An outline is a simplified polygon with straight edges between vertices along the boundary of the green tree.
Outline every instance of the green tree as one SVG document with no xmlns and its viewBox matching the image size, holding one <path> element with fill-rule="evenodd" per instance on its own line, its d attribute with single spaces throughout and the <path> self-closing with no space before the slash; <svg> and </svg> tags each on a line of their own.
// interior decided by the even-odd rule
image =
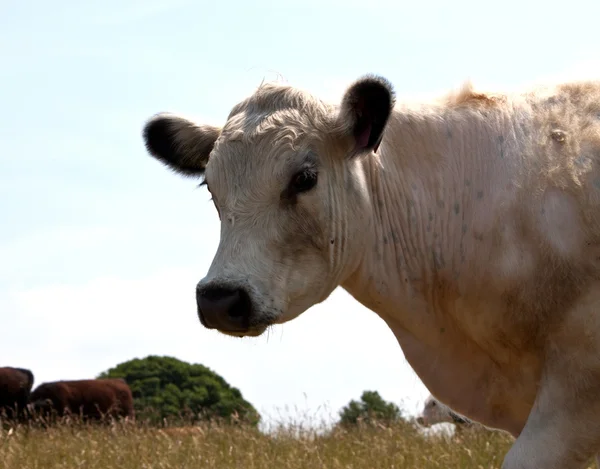
<svg viewBox="0 0 600 469">
<path fill-rule="evenodd" d="M 186 418 L 192 421 L 222 419 L 230 423 L 239 422 L 256 426 L 260 420 L 260 415 L 252 405 L 245 400 L 238 389 L 229 385 L 223 378 L 205 366 L 198 364 L 191 364 L 172 357 L 152 355 L 142 359 L 133 359 L 122 363 L 100 374 L 97 378 L 124 378 L 132 390 L 137 419 L 147 420 L 153 423 L 157 423 L 166 419 Z"/>
<path fill-rule="evenodd" d="M 398 422 L 403 418 L 402 413 L 398 406 L 391 402 L 387 402 L 381 397 L 377 391 L 364 391 L 361 396 L 360 401 L 352 400 L 339 413 L 340 419 L 339 423 L 343 426 L 347 426 L 356 425 L 360 423 L 369 423 L 379 422 L 388 424 Z"/>
</svg>

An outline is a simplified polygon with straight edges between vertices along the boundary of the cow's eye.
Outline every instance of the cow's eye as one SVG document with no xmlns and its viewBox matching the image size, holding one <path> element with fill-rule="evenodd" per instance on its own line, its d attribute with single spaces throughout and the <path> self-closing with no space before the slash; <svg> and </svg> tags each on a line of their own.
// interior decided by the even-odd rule
<svg viewBox="0 0 600 469">
<path fill-rule="evenodd" d="M 317 183 L 318 175 L 317 171 L 313 169 L 305 169 L 294 175 L 292 179 L 290 184 L 290 188 L 293 193 L 299 193 L 308 191 L 314 187 Z"/>
</svg>

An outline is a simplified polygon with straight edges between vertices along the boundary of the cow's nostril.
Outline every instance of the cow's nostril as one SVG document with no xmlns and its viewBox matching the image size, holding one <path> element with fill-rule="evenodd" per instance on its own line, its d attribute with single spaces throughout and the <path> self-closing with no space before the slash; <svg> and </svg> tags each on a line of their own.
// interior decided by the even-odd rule
<svg viewBox="0 0 600 469">
<path fill-rule="evenodd" d="M 237 289 L 233 289 L 224 287 L 214 287 L 210 288 L 198 289 L 198 294 L 208 301 L 219 301 L 235 296 L 237 293 Z"/>
<path fill-rule="evenodd" d="M 236 301 L 232 303 L 232 304 L 228 311 L 229 316 L 233 318 L 239 318 L 248 315 L 251 307 L 249 295 L 242 289 L 238 289 L 236 292 Z"/>
<path fill-rule="evenodd" d="M 201 288 L 197 288 L 196 297 L 197 297 L 198 313 L 202 324 L 209 328 L 214 328 L 228 330 L 244 329 L 248 327 L 248 322 L 251 311 L 251 303 L 250 298 L 247 292 L 240 288 L 233 288 L 221 286 L 209 287 L 206 286 Z"/>
</svg>

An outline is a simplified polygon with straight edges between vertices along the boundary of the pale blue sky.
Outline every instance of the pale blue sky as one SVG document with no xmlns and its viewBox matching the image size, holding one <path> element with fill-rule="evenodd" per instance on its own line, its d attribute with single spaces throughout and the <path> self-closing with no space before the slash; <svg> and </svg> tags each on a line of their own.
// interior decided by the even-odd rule
<svg viewBox="0 0 600 469">
<path fill-rule="evenodd" d="M 123 360 L 153 354 L 168 354 L 211 367 L 242 392 L 260 411 L 274 416 L 286 404 L 315 412 L 323 403 L 331 414 L 367 388 L 414 411 L 428 393 L 405 361 L 398 344 L 381 320 L 341 291 L 293 322 L 276 328 L 269 338 L 235 340 L 201 328 L 195 313 L 194 286 L 205 273 L 218 243 L 218 218 L 205 189 L 197 189 L 194 181 L 178 178 L 146 155 L 141 137 L 143 120 L 161 110 L 195 115 L 200 121 L 222 123 L 234 104 L 253 91 L 263 78 L 276 79 L 279 72 L 287 81 L 333 99 L 353 80 L 366 72 L 380 73 L 392 81 L 400 97 L 447 92 L 471 77 L 474 82 L 509 87 L 575 71 L 600 74 L 599 3 L 590 1 L 412 2 L 337 0 L 204 2 L 183 0 L 157 1 L 54 2 L 21 0 L 4 2 L 0 10 L 0 219 L 0 364 L 29 367 L 37 381 L 91 377 Z"/>
</svg>

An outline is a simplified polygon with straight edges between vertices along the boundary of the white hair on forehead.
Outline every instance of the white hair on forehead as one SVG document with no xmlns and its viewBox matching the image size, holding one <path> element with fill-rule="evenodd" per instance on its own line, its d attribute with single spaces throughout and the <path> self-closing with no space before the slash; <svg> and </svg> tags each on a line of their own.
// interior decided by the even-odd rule
<svg viewBox="0 0 600 469">
<path fill-rule="evenodd" d="M 298 114 L 287 115 L 290 117 L 295 117 L 301 115 L 318 120 L 326 119 L 333 107 L 327 104 L 307 91 L 285 84 L 268 82 L 262 83 L 252 95 L 235 105 L 232 109 L 228 117 L 228 121 L 238 114 L 243 114 L 247 118 L 250 116 L 267 116 L 277 114 L 282 111 L 284 117 L 286 115 L 284 111 L 297 110 Z"/>
</svg>

